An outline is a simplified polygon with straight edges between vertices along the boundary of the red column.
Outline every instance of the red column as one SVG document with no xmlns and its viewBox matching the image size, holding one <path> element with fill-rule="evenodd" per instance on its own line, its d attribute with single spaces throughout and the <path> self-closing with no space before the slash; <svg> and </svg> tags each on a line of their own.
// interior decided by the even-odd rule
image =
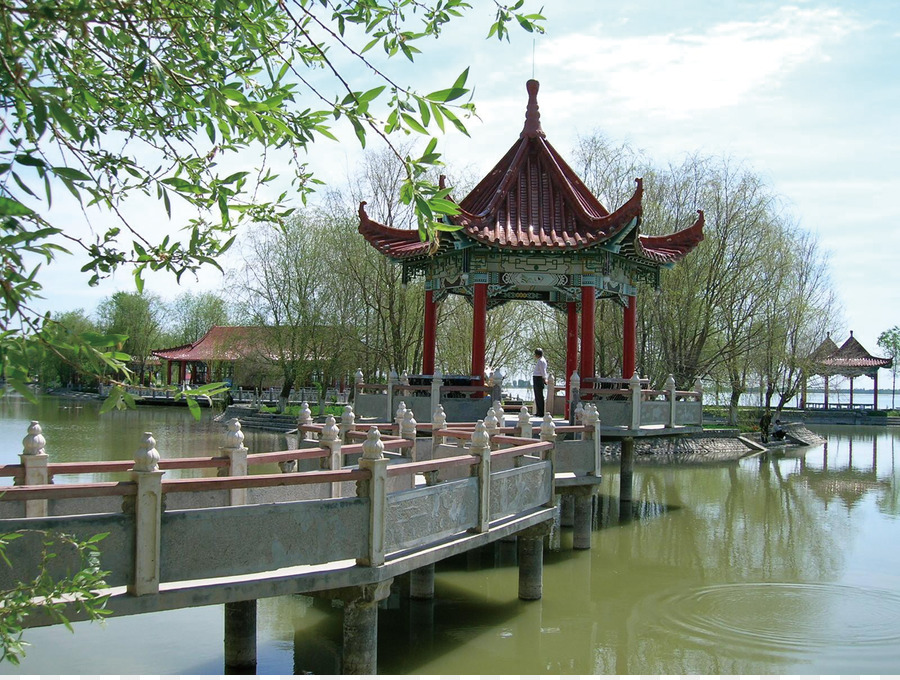
<svg viewBox="0 0 900 680">
<path fill-rule="evenodd" d="M 580 376 L 582 380 L 594 377 L 595 363 L 594 353 L 595 297 L 595 286 L 582 286 L 581 352 L 581 367 Z"/>
<path fill-rule="evenodd" d="M 636 368 L 636 296 L 628 296 L 626 305 L 624 309 L 623 359 L 622 360 L 623 373 L 622 378 L 629 379 L 634 375 Z"/>
<path fill-rule="evenodd" d="M 854 402 L 854 379 L 852 376 L 850 379 L 850 391 L 849 393 L 850 401 L 849 405 L 851 409 L 852 410 Z"/>
<path fill-rule="evenodd" d="M 565 392 L 566 399 L 565 410 L 565 417 L 569 418 L 570 392 L 570 381 L 572 374 L 576 371 L 578 364 L 578 314 L 576 302 L 569 302 L 567 305 L 567 327 Z"/>
<path fill-rule="evenodd" d="M 877 368 L 874 377 L 874 388 L 873 405 L 873 409 L 878 410 L 878 370 Z"/>
<path fill-rule="evenodd" d="M 486 338 L 487 292 L 487 284 L 474 284 L 474 294 L 473 301 L 474 305 L 471 374 L 475 376 L 479 376 L 482 382 L 485 368 Z"/>
<path fill-rule="evenodd" d="M 827 411 L 829 407 L 829 377 L 827 374 L 824 378 L 824 407 Z"/>
<path fill-rule="evenodd" d="M 429 289 L 425 294 L 424 327 L 422 373 L 426 375 L 433 375 L 435 367 L 436 323 L 436 313 L 435 304 L 433 300 L 433 292 Z"/>
<path fill-rule="evenodd" d="M 170 385 L 171 383 L 172 365 L 172 361 L 171 360 L 167 360 L 167 376 L 166 385 Z"/>
</svg>

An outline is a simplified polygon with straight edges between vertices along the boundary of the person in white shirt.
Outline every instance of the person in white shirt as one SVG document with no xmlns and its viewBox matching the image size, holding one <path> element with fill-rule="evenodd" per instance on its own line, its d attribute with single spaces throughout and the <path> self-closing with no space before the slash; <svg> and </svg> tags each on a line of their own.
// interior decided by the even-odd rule
<svg viewBox="0 0 900 680">
<path fill-rule="evenodd" d="M 543 417 L 545 408 L 544 399 L 544 389 L 548 375 L 548 367 L 546 359 L 543 356 L 543 352 L 541 348 L 536 348 L 534 351 L 535 365 L 533 371 L 533 386 L 535 402 L 535 416 L 539 417 Z"/>
</svg>

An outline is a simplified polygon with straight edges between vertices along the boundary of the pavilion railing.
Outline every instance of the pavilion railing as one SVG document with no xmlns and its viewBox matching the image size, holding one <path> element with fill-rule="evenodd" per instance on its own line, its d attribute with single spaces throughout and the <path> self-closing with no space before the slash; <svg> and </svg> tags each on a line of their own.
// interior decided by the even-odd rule
<svg viewBox="0 0 900 680">
<path fill-rule="evenodd" d="M 649 427 L 659 427 L 702 426 L 702 386 L 698 380 L 692 390 L 678 390 L 671 374 L 662 390 L 649 389 L 649 380 L 635 375 L 631 379 L 609 378 L 591 378 L 583 380 L 575 372 L 570 381 L 570 422 L 578 422 L 580 405 L 583 411 L 583 403 L 590 403 L 595 406 L 605 427 L 620 427 L 633 430 Z"/>
<path fill-rule="evenodd" d="M 473 420 L 501 397 L 503 375 L 496 371 L 490 380 L 484 382 L 481 376 L 444 376 L 439 372 L 433 375 L 408 375 L 404 372 L 400 377 L 393 371 L 389 374 L 387 383 L 366 383 L 360 369 L 355 376 L 354 411 L 364 417 L 384 418 L 389 421 L 393 419 L 399 403 L 418 413 L 434 413 L 440 404 L 453 420 Z"/>
</svg>

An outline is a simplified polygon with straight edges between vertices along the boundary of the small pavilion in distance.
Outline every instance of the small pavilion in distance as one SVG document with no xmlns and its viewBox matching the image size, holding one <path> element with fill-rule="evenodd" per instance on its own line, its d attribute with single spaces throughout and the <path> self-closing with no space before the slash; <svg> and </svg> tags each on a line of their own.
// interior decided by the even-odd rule
<svg viewBox="0 0 900 680">
<path fill-rule="evenodd" d="M 583 383 L 595 378 L 594 326 L 596 300 L 606 298 L 620 303 L 624 313 L 623 378 L 631 378 L 636 370 L 636 298 L 640 284 L 659 287 L 661 267 L 669 267 L 686 256 L 703 238 L 703 212 L 687 229 L 665 236 L 641 235 L 643 180 L 637 179 L 633 196 L 611 213 L 600 203 L 547 139 L 540 123 L 537 80 L 528 80 L 525 122 L 520 135 L 502 158 L 465 198 L 458 202 L 459 213 L 444 219 L 460 229 L 439 233 L 437 245 L 421 241 L 416 230 L 395 229 L 369 218 L 363 201 L 359 207 L 359 232 L 382 254 L 402 266 L 404 281 L 425 278 L 424 344 L 422 374 L 431 375 L 435 371 L 436 305 L 450 294 L 465 296 L 473 305 L 472 381 L 484 381 L 487 310 L 514 300 L 538 300 L 567 312 L 566 384 L 568 405 L 569 379 L 577 369 Z"/>
<path fill-rule="evenodd" d="M 878 369 L 883 368 L 891 368 L 893 364 L 892 359 L 873 356 L 855 338 L 852 330 L 848 339 L 838 348 L 829 334 L 812 355 L 813 365 L 811 375 L 824 375 L 824 403 L 818 404 L 808 403 L 806 397 L 807 389 L 806 380 L 804 380 L 800 408 L 812 408 L 819 407 L 827 410 L 833 406 L 829 404 L 829 377 L 839 374 L 850 379 L 849 409 L 854 409 L 854 378 L 866 375 L 874 380 L 872 409 L 877 410 L 878 388 Z M 863 404 L 857 408 L 866 408 Z"/>
</svg>

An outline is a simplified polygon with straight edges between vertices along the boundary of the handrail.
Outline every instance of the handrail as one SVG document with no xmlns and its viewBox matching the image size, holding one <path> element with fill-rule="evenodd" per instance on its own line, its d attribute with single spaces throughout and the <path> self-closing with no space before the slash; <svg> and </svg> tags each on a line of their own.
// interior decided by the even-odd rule
<svg viewBox="0 0 900 680">
<path fill-rule="evenodd" d="M 389 466 L 387 472 L 388 477 L 410 474 L 455 467 L 464 465 L 469 466 L 475 465 L 480 462 L 480 458 L 473 455 L 463 455 L 443 458 L 426 461 L 421 461 Z"/>
<path fill-rule="evenodd" d="M 136 494 L 137 486 L 135 482 L 125 481 L 127 482 L 106 482 L 57 485 L 53 484 L 11 487 L 0 487 L 0 501 L 52 500 L 72 498 L 106 497 L 111 496 L 132 496 Z"/>
<path fill-rule="evenodd" d="M 24 466 L 20 464 L 9 464 L 0 466 L 0 477 L 15 477 L 24 474 Z"/>
<path fill-rule="evenodd" d="M 103 473 L 125 472 L 129 471 L 134 467 L 134 460 L 121 460 L 119 461 L 80 461 L 53 463 L 47 464 L 49 475 L 72 474 Z M 161 459 L 158 464 L 160 469 L 189 469 L 222 468 L 228 467 L 228 459 L 224 457 L 198 457 L 194 458 L 179 458 Z"/>
<path fill-rule="evenodd" d="M 534 440 L 533 443 L 502 449 L 492 452 L 491 457 L 496 458 L 516 457 L 529 454 L 552 449 L 555 443 L 547 441 Z"/>
<path fill-rule="evenodd" d="M 371 472 L 367 470 L 354 468 L 329 471 L 315 471 L 283 474 L 251 475 L 221 478 L 175 479 L 162 481 L 162 487 L 163 493 L 174 493 L 218 490 L 226 490 L 250 488 L 264 488 L 280 486 L 291 486 L 307 484 L 365 480 L 371 478 Z"/>
</svg>

